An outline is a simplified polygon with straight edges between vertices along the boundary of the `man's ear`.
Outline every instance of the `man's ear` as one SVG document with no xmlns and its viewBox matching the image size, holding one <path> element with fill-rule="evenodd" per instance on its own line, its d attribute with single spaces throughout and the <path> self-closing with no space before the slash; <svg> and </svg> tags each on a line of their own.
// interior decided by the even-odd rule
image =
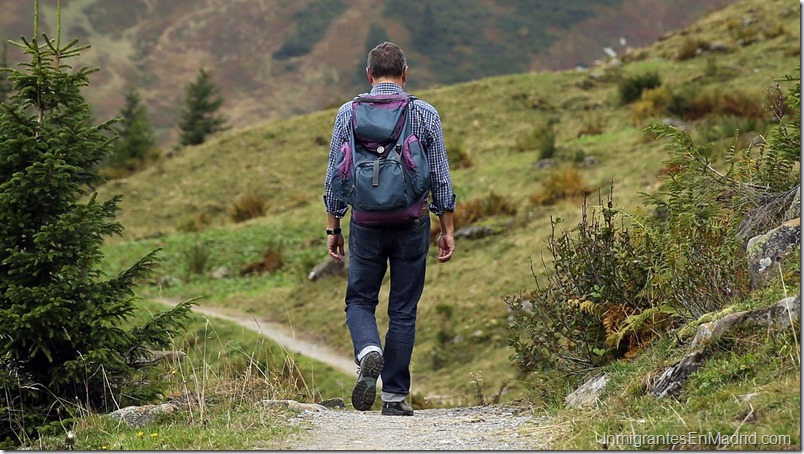
<svg viewBox="0 0 804 454">
<path fill-rule="evenodd" d="M 373 78 L 370 73 L 368 67 L 366 67 L 366 75 L 369 83 L 373 85 Z"/>
<path fill-rule="evenodd" d="M 403 70 L 402 75 L 401 82 L 402 80 L 403 86 L 406 82 L 408 69 L 408 66 L 406 65 Z"/>
</svg>

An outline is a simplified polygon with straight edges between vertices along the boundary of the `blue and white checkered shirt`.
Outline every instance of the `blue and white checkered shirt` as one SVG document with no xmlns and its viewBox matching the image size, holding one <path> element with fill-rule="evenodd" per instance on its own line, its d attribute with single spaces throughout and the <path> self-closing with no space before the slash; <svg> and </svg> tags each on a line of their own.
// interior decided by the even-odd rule
<svg viewBox="0 0 804 454">
<path fill-rule="evenodd" d="M 429 210 L 438 216 L 446 211 L 455 211 L 455 196 L 452 189 L 451 178 L 440 117 L 435 108 L 427 102 L 416 99 L 413 103 L 411 111 L 412 121 L 412 133 L 416 135 L 425 150 L 430 170 L 432 201 L 429 205 Z M 334 197 L 331 186 L 331 182 L 335 171 L 335 161 L 343 143 L 349 140 L 350 132 L 347 126 L 351 124 L 352 109 L 350 101 L 340 107 L 334 123 L 329 155 L 329 161 L 326 174 L 324 202 L 327 211 L 338 218 L 343 218 L 349 206 Z M 383 82 L 373 86 L 370 95 L 385 94 L 397 94 L 405 92 L 402 87 L 394 83 Z"/>
</svg>

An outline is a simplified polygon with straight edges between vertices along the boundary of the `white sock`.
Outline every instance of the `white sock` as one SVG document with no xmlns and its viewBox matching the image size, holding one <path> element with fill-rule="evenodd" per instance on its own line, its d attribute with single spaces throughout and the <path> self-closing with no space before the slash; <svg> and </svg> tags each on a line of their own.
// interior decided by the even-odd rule
<svg viewBox="0 0 804 454">
<path fill-rule="evenodd" d="M 387 402 L 391 403 L 400 402 L 405 400 L 406 395 L 397 394 L 393 393 L 383 392 L 381 394 L 381 398 L 383 402 Z"/>
<path fill-rule="evenodd" d="M 365 347 L 358 353 L 357 357 L 358 363 L 364 358 L 367 353 L 374 351 L 379 352 L 382 356 L 382 352 L 383 353 L 381 348 L 375 345 L 369 345 Z"/>
</svg>

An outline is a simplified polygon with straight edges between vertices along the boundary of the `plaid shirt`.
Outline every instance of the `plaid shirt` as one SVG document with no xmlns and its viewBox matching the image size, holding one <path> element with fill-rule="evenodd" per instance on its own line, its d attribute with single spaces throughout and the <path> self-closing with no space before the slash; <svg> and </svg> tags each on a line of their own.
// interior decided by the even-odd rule
<svg viewBox="0 0 804 454">
<path fill-rule="evenodd" d="M 435 108 L 426 102 L 418 99 L 413 102 L 411 112 L 412 120 L 412 133 L 418 137 L 426 153 L 430 171 L 432 200 L 429 206 L 430 211 L 437 215 L 441 214 L 446 211 L 455 211 L 455 196 L 453 192 L 449 167 L 443 135 L 440 117 Z M 336 158 L 343 143 L 349 140 L 350 132 L 348 127 L 351 123 L 352 110 L 350 101 L 340 107 L 334 125 L 325 182 L 325 190 L 324 201 L 327 211 L 338 218 L 343 218 L 346 213 L 348 206 L 334 197 L 331 187 Z M 385 82 L 375 85 L 371 91 L 370 95 L 403 93 L 403 88 L 394 83 Z"/>
</svg>

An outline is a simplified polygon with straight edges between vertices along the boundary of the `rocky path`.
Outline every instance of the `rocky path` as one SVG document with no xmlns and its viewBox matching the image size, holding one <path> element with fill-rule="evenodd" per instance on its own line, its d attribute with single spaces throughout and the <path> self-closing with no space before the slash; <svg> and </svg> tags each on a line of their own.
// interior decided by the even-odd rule
<svg viewBox="0 0 804 454">
<path fill-rule="evenodd" d="M 351 451 L 374 450 L 410 451 L 415 450 L 448 450 L 453 451 L 488 450 L 520 451 L 549 449 L 549 441 L 554 428 L 548 427 L 544 418 L 530 416 L 511 407 L 499 406 L 484 406 L 441 409 L 416 410 L 412 417 L 384 416 L 378 411 L 361 412 L 349 410 L 302 411 L 291 419 L 292 424 L 303 429 L 300 433 L 285 441 L 279 446 L 267 446 L 262 448 L 284 450 L 347 450 Z"/>
</svg>

